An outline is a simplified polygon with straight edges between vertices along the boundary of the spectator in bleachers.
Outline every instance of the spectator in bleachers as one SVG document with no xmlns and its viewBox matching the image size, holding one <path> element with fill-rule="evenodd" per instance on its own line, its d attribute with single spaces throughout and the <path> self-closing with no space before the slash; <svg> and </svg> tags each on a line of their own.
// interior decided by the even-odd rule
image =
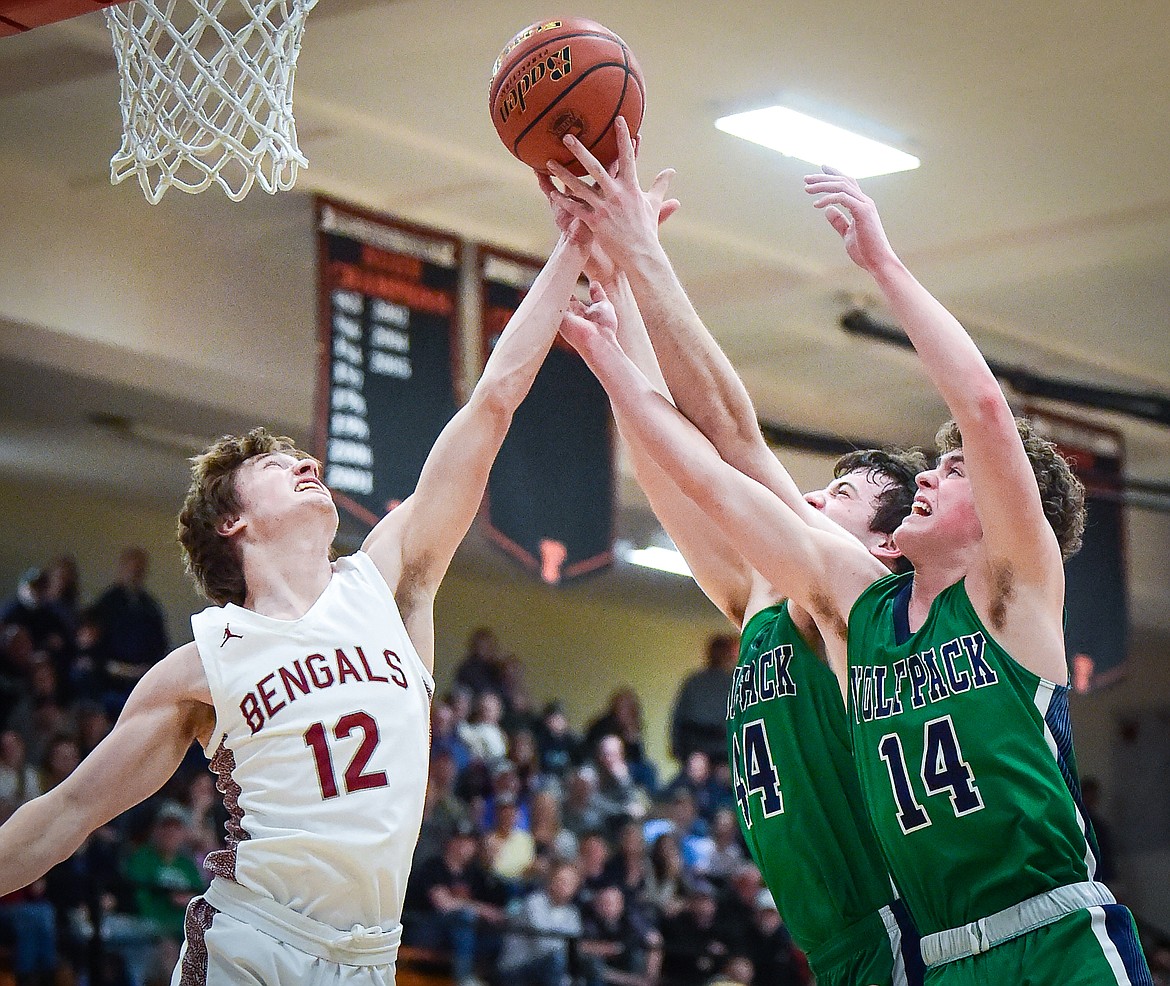
<svg viewBox="0 0 1170 986">
<path fill-rule="evenodd" d="M 579 883 L 579 875 L 575 865 L 561 862 L 552 869 L 545 887 L 532 892 L 523 899 L 516 916 L 517 930 L 505 935 L 498 963 L 498 974 L 510 986 L 567 986 L 569 967 L 569 940 L 580 936 L 582 929 L 581 915 L 574 901 Z"/>
<path fill-rule="evenodd" d="M 70 692 L 77 700 L 101 703 L 109 687 L 106 678 L 101 624 L 94 607 L 88 607 L 78 612 L 74 637 L 74 652 L 69 671 Z"/>
<path fill-rule="evenodd" d="M 490 829 L 495 824 L 497 803 L 502 799 L 511 801 L 516 809 L 516 827 L 526 832 L 530 831 L 530 799 L 521 785 L 519 776 L 514 765 L 508 759 L 501 759 L 495 763 L 490 772 L 490 788 L 484 802 L 480 820 L 480 828 L 484 830 Z"/>
<path fill-rule="evenodd" d="M 133 687 L 146 671 L 165 656 L 170 648 L 163 612 L 158 602 L 144 587 L 150 559 L 147 552 L 138 546 L 124 549 L 119 558 L 115 581 L 96 601 L 93 608 L 101 629 L 105 676 L 107 684 L 106 703 L 112 717 L 120 711 Z"/>
<path fill-rule="evenodd" d="M 494 693 L 502 702 L 504 693 L 503 682 L 503 661 L 497 636 L 491 628 L 481 627 L 473 631 L 468 640 L 466 653 L 455 674 L 455 683 L 467 690 L 473 698 L 488 692 Z"/>
<path fill-rule="evenodd" d="M 686 908 L 678 915 L 661 923 L 663 942 L 663 976 L 678 986 L 700 986 L 715 973 L 729 952 L 726 942 L 717 934 L 715 920 L 717 904 L 715 888 L 705 881 L 698 880 L 689 888 Z"/>
<path fill-rule="evenodd" d="M 609 735 L 616 735 L 621 739 L 627 762 L 636 782 L 652 796 L 657 790 L 657 769 L 646 755 L 643 731 L 643 716 L 641 700 L 632 688 L 625 686 L 612 693 L 607 710 L 592 721 L 586 730 L 585 741 L 586 747 L 596 758 L 596 751 L 602 739 Z"/>
<path fill-rule="evenodd" d="M 677 836 L 669 830 L 657 836 L 651 846 L 647 899 L 659 918 L 675 918 L 685 907 L 687 890 L 692 878 L 685 870 Z"/>
<path fill-rule="evenodd" d="M 103 706 L 91 701 L 76 702 L 75 710 L 76 732 L 82 759 L 89 754 L 111 730 L 112 724 Z"/>
<path fill-rule="evenodd" d="M 806 986 L 811 980 L 806 960 L 795 946 L 788 931 L 778 913 L 775 902 L 770 892 L 764 887 L 757 895 L 751 924 L 746 935 L 746 946 L 756 971 L 756 982 L 763 986 Z"/>
<path fill-rule="evenodd" d="M 530 874 L 536 859 L 535 844 L 531 833 L 519 827 L 518 822 L 519 808 L 514 795 L 502 794 L 495 799 L 493 825 L 483 838 L 489 845 L 493 860 L 492 871 L 509 886 L 514 894 L 521 890 Z"/>
<path fill-rule="evenodd" d="M 617 886 L 609 886 L 601 889 L 595 896 L 591 906 L 583 911 L 583 936 L 579 946 L 586 986 L 602 986 L 609 983 L 615 986 L 649 986 L 656 983 L 661 962 L 661 937 L 653 926 L 640 919 L 626 907 L 624 895 Z"/>
<path fill-rule="evenodd" d="M 578 842 L 575 836 L 563 827 L 559 800 L 552 790 L 545 789 L 536 792 L 532 797 L 530 805 L 530 829 L 538 862 L 546 872 L 556 862 L 576 859 L 578 855 Z"/>
<path fill-rule="evenodd" d="M 490 765 L 504 758 L 507 751 L 507 739 L 500 725 L 503 709 L 502 702 L 497 692 L 485 691 L 473 698 L 470 720 L 458 726 L 459 734 L 471 752 L 473 758 Z"/>
<path fill-rule="evenodd" d="M 20 984 L 49 984 L 58 970 L 57 929 L 54 909 L 46 897 L 46 882 L 43 878 L 26 887 L 0 898 L 0 927 L 11 939 L 14 950 L 13 970 Z"/>
<path fill-rule="evenodd" d="M 209 854 L 223 847 L 226 824 L 229 816 L 217 791 L 211 773 L 202 770 L 192 775 L 181 794 L 179 805 L 184 812 L 188 835 L 188 846 L 201 872 L 204 872 L 204 861 Z"/>
<path fill-rule="evenodd" d="M 580 764 L 582 755 L 582 739 L 571 729 L 562 702 L 555 701 L 547 704 L 544 708 L 540 722 L 535 732 L 543 772 L 557 779 L 563 785 L 570 770 Z"/>
<path fill-rule="evenodd" d="M 160 936 L 178 943 L 182 941 L 184 916 L 189 901 L 204 889 L 207 883 L 188 847 L 189 835 L 182 810 L 173 804 L 166 804 L 159 809 L 152 825 L 149 841 L 132 852 L 125 861 L 125 876 L 131 886 L 137 915 L 148 920 Z"/>
<path fill-rule="evenodd" d="M 704 868 L 714 850 L 714 842 L 708 834 L 706 825 L 696 812 L 693 798 L 687 789 L 679 787 L 665 803 L 665 816 L 649 820 L 645 827 L 646 838 L 652 842 L 663 832 L 673 832 L 678 839 L 684 866 L 688 871 L 696 871 Z"/>
<path fill-rule="evenodd" d="M 615 851 L 611 857 L 605 875 L 606 882 L 618 886 L 625 895 L 627 909 L 640 917 L 653 911 L 648 899 L 651 867 L 644 838 L 642 823 L 632 818 L 624 821 L 617 831 Z"/>
<path fill-rule="evenodd" d="M 677 775 L 666 786 L 662 792 L 662 797 L 669 798 L 678 790 L 686 790 L 691 796 L 699 817 L 709 822 L 713 818 L 719 797 L 719 789 L 712 776 L 712 763 L 710 758 L 705 752 L 696 750 L 688 755 Z"/>
<path fill-rule="evenodd" d="M 726 743 L 725 730 L 726 704 L 734 670 L 738 661 L 738 639 L 730 634 L 716 634 L 709 639 L 705 668 L 687 677 L 680 687 L 671 715 L 671 754 L 682 764 L 693 751 L 704 751 L 712 762 L 726 758 Z"/>
<path fill-rule="evenodd" d="M 7 725 L 21 734 L 27 746 L 29 759 L 38 763 L 43 762 L 47 754 L 47 744 L 53 735 L 71 731 L 76 725 L 68 709 L 60 700 L 57 673 L 52 663 L 42 651 L 33 655 L 19 700 L 8 710 Z"/>
<path fill-rule="evenodd" d="M 451 756 L 457 774 L 461 773 L 470 763 L 472 759 L 471 751 L 459 734 L 458 723 L 453 705 L 448 699 L 435 702 L 432 711 L 432 757 L 442 753 Z"/>
<path fill-rule="evenodd" d="M 71 635 L 69 629 L 52 605 L 48 595 L 48 579 L 43 569 L 31 568 L 20 576 L 15 594 L 0 606 L 0 624 L 25 627 L 30 637 L 32 649 L 47 654 L 59 669 L 66 664 L 71 647 Z"/>
<path fill-rule="evenodd" d="M 46 603 L 56 614 L 68 634 L 74 635 L 78 626 L 80 603 L 80 574 L 76 559 L 70 554 L 56 556 L 45 568 L 46 586 Z"/>
<path fill-rule="evenodd" d="M 741 954 L 731 954 L 725 958 L 718 973 L 708 981 L 707 986 L 750 986 L 756 979 L 756 973 L 754 965 L 749 957 Z"/>
<path fill-rule="evenodd" d="M 469 806 L 455 794 L 457 773 L 455 760 L 449 750 L 432 747 L 432 754 L 420 833 L 414 854 L 414 863 L 416 867 L 439 855 L 452 833 L 472 827 Z"/>
<path fill-rule="evenodd" d="M 562 820 L 566 828 L 579 838 L 587 832 L 604 828 L 608 820 L 598 792 L 597 772 L 592 765 L 583 765 L 569 772 L 562 812 Z"/>
<path fill-rule="evenodd" d="M 47 746 L 45 755 L 39 778 L 42 791 L 47 792 L 53 789 L 70 775 L 80 762 L 81 758 L 80 749 L 76 739 L 69 734 L 60 734 L 51 738 Z"/>
<path fill-rule="evenodd" d="M 527 799 L 545 786 L 545 779 L 540 765 L 539 754 L 533 734 L 529 729 L 519 729 L 509 734 L 507 758 L 515 770 L 522 796 Z"/>
<path fill-rule="evenodd" d="M 650 801 L 647 792 L 636 780 L 625 755 L 623 741 L 616 735 L 604 735 L 597 743 L 594 765 L 598 779 L 596 801 L 604 814 L 608 825 L 613 825 L 623 817 L 642 818 L 647 814 Z"/>
<path fill-rule="evenodd" d="M 20 733 L 11 729 L 5 729 L 0 735 L 0 824 L 4 821 L 21 805 L 42 793 L 39 769 L 27 759 L 27 747 Z"/>
<path fill-rule="evenodd" d="M 406 942 L 412 946 L 450 950 L 456 986 L 479 986 L 480 982 L 475 973 L 477 960 L 487 955 L 500 936 L 491 929 L 503 925 L 504 911 L 493 898 L 491 885 L 483 869 L 476 859 L 476 837 L 469 823 L 449 833 L 440 853 L 422 862 L 412 872 L 407 892 L 406 906 L 411 918 L 403 924 Z"/>
<path fill-rule="evenodd" d="M 535 731 L 540 721 L 527 681 L 524 663 L 514 655 L 509 655 L 504 659 L 502 669 L 502 697 L 505 710 L 501 722 L 507 732 L 512 733 L 520 730 Z"/>
<path fill-rule="evenodd" d="M 609 885 L 608 866 L 611 855 L 611 847 L 604 833 L 599 830 L 588 830 L 581 835 L 578 842 L 578 858 L 577 862 L 580 881 L 578 901 L 581 906 L 589 906 L 597 892 L 604 886 Z"/>
<path fill-rule="evenodd" d="M 720 887 L 724 886 L 747 860 L 735 812 L 728 808 L 721 808 L 716 811 L 710 830 L 712 849 L 696 868 L 697 874 L 703 876 Z"/>
<path fill-rule="evenodd" d="M 726 889 L 719 896 L 717 909 L 716 924 L 721 937 L 733 951 L 747 953 L 749 933 L 757 908 L 760 891 L 764 889 L 762 877 L 757 867 L 752 863 L 744 863 L 733 874 Z"/>
</svg>

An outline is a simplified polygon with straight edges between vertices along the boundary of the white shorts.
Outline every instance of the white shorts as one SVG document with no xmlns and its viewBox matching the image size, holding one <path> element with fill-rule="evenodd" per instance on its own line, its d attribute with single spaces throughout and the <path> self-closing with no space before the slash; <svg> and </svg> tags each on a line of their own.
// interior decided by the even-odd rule
<svg viewBox="0 0 1170 986">
<path fill-rule="evenodd" d="M 217 910 L 199 896 L 189 904 L 186 917 L 185 940 L 170 986 L 395 986 L 395 964 L 358 966 L 338 963 L 314 956 L 269 935 L 250 924 Z"/>
</svg>

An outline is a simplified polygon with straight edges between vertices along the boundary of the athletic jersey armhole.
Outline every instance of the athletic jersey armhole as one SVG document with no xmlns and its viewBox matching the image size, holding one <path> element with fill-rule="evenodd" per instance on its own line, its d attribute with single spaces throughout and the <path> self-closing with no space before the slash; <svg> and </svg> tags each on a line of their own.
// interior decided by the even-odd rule
<svg viewBox="0 0 1170 986">
<path fill-rule="evenodd" d="M 202 747 L 205 756 L 210 760 L 213 756 L 227 730 L 220 725 L 220 710 L 227 708 L 225 694 L 214 658 L 207 658 L 199 647 L 197 640 L 193 640 L 212 698 L 213 728 L 207 744 Z M 196 614 L 192 617 L 193 621 L 203 614 Z"/>
<path fill-rule="evenodd" d="M 1056 682 L 1036 673 L 1016 659 L 989 630 L 984 623 L 966 591 L 965 578 L 959 580 L 951 589 L 961 591 L 963 604 L 969 612 L 971 618 L 984 635 L 986 639 L 993 642 L 1006 659 L 1022 672 L 1034 679 L 1038 683 L 1046 684 L 1058 689 L 1068 689 L 1070 685 L 1066 665 L 1066 679 L 1064 683 Z"/>
<path fill-rule="evenodd" d="M 374 561 L 364 550 L 359 549 L 348 557 L 352 564 L 377 586 L 386 593 L 392 604 L 391 611 L 395 622 L 411 645 L 409 657 L 419 673 L 426 688 L 429 700 L 433 700 L 436 686 L 433 675 L 425 666 L 403 622 L 392 590 Z"/>
</svg>

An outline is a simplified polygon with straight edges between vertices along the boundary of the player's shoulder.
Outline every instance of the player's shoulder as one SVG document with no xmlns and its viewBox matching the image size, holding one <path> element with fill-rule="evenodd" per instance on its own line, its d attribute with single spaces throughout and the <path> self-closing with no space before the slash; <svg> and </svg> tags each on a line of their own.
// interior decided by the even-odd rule
<svg viewBox="0 0 1170 986">
<path fill-rule="evenodd" d="M 149 670 L 140 683 L 144 690 L 158 694 L 164 694 L 181 701 L 195 701 L 209 705 L 213 704 L 210 688 L 198 647 L 194 640 L 176 648 Z"/>
</svg>

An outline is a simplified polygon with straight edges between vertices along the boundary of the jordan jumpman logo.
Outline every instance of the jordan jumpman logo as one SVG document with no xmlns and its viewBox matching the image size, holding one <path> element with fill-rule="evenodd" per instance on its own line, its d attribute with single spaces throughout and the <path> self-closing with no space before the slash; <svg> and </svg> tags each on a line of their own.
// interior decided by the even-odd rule
<svg viewBox="0 0 1170 986">
<path fill-rule="evenodd" d="M 224 636 L 221 642 L 221 648 L 226 644 L 228 640 L 233 638 L 238 639 L 243 639 L 242 635 L 233 633 L 230 629 L 230 625 L 225 625 Z"/>
</svg>

